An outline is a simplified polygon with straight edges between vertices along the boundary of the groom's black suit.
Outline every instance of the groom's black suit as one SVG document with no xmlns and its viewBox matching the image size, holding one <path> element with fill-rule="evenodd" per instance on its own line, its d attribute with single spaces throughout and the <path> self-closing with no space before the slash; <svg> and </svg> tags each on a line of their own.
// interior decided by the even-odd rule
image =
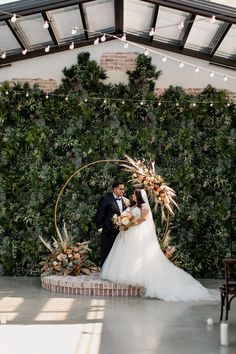
<svg viewBox="0 0 236 354">
<path fill-rule="evenodd" d="M 101 266 L 102 266 L 110 251 L 112 247 L 116 237 L 120 230 L 112 223 L 112 218 L 114 214 L 120 215 L 120 210 L 117 202 L 115 198 L 113 193 L 108 193 L 100 199 L 97 212 L 96 219 L 97 228 L 100 229 L 102 228 L 101 239 Z M 122 211 L 126 209 L 126 206 L 124 202 L 123 198 L 121 198 L 122 202 L 122 206 L 123 210 Z"/>
</svg>

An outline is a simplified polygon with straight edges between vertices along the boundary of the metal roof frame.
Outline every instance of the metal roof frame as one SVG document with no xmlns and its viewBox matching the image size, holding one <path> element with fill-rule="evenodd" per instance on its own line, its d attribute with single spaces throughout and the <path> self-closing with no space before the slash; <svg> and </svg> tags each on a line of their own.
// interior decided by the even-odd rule
<svg viewBox="0 0 236 354">
<path fill-rule="evenodd" d="M 205 60 L 217 64 L 236 69 L 236 55 L 228 58 L 216 55 L 217 50 L 221 44 L 233 24 L 236 24 L 236 9 L 219 4 L 205 1 L 206 0 L 139 0 L 143 2 L 155 4 L 151 21 L 153 29 L 157 25 L 159 6 L 169 8 L 185 12 L 189 14 L 186 20 L 179 44 L 168 43 L 156 40 L 151 36 L 144 35 L 126 34 L 127 40 L 146 46 L 149 46 Z M 92 37 L 88 35 L 88 28 L 82 4 L 95 1 L 95 0 L 39 0 L 37 2 L 33 0 L 26 0 L 7 4 L 0 5 L 0 20 L 5 22 L 13 34 L 21 49 L 25 49 L 25 41 L 16 31 L 10 20 L 13 14 L 20 16 L 26 16 L 40 13 L 45 21 L 51 22 L 47 15 L 47 11 L 78 5 L 84 30 L 84 39 L 75 39 L 74 44 L 74 48 L 92 45 L 97 34 Z M 190 33 L 195 19 L 198 15 L 210 18 L 214 15 L 216 19 L 224 22 L 216 32 L 212 42 L 212 46 L 207 53 L 191 49 L 185 47 L 186 42 Z M 124 31 L 124 0 L 114 0 L 115 22 L 114 26 L 115 30 L 109 35 L 122 36 Z M 30 51 L 25 55 L 18 53 L 9 53 L 5 59 L 0 59 L 0 65 L 45 55 L 44 47 L 40 48 L 36 48 Z M 48 30 L 52 39 L 53 45 L 47 55 L 68 50 L 71 40 L 60 45 L 52 26 L 49 26 Z M 107 36 L 107 40 L 114 40 L 113 36 Z"/>
</svg>

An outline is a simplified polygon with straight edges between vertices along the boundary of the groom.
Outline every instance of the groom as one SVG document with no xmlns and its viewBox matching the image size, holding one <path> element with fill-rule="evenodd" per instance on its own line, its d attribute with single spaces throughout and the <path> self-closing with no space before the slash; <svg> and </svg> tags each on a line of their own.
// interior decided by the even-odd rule
<svg viewBox="0 0 236 354">
<path fill-rule="evenodd" d="M 101 234 L 101 266 L 102 266 L 110 251 L 112 247 L 116 237 L 119 231 L 112 222 L 112 218 L 115 214 L 120 215 L 129 205 L 129 200 L 123 196 L 125 190 L 125 186 L 123 182 L 118 181 L 113 183 L 112 187 L 114 192 L 107 194 L 100 199 L 97 211 L 96 222 L 98 230 Z"/>
</svg>

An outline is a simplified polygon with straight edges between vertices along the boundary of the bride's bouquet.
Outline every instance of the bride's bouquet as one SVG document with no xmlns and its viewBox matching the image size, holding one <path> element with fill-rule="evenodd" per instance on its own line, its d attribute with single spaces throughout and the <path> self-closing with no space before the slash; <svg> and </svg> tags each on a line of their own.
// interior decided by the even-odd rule
<svg viewBox="0 0 236 354">
<path fill-rule="evenodd" d="M 136 225 L 136 222 L 135 217 L 130 211 L 126 210 L 119 215 L 115 214 L 114 215 L 112 219 L 112 222 L 118 227 L 120 231 L 124 231 L 129 229 L 129 227 Z"/>
</svg>

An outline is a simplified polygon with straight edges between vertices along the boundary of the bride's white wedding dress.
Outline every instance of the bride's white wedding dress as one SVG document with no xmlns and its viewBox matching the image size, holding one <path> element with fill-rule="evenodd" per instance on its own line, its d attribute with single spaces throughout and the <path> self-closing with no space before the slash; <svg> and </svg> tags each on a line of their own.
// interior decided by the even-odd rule
<svg viewBox="0 0 236 354">
<path fill-rule="evenodd" d="M 142 190 L 142 196 L 145 202 L 142 207 L 148 209 L 148 214 L 145 221 L 136 226 L 130 227 L 127 231 L 119 233 L 109 254 L 102 268 L 101 278 L 115 282 L 131 285 L 138 285 L 145 288 L 145 297 L 158 298 L 167 301 L 185 301 L 208 300 L 214 300 L 218 299 L 218 292 L 214 291 L 210 291 L 204 287 L 190 275 L 176 266 L 166 258 L 160 248 L 156 233 L 151 210 L 145 190 Z M 140 208 L 136 207 L 131 210 L 137 219 L 141 214 Z"/>
</svg>

